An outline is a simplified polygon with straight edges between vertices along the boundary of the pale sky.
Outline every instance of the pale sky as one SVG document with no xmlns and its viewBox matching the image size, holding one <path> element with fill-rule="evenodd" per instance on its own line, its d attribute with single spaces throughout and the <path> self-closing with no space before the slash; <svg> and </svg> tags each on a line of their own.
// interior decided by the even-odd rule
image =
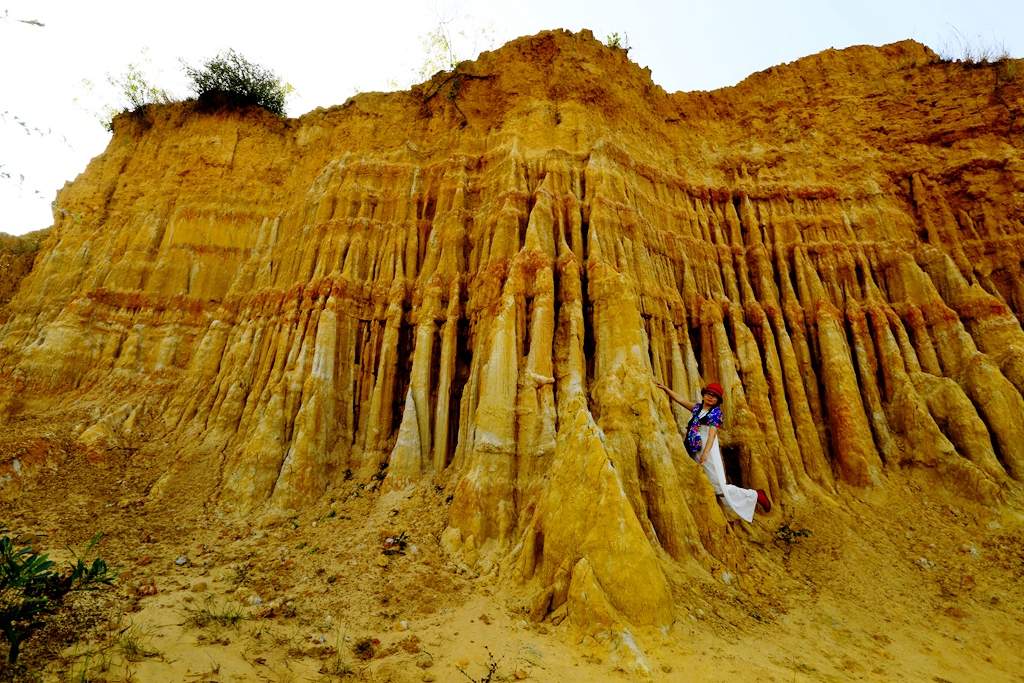
<svg viewBox="0 0 1024 683">
<path fill-rule="evenodd" d="M 633 61 L 651 68 L 654 80 L 667 90 L 703 90 L 732 85 L 754 72 L 826 49 L 915 38 L 940 52 L 960 53 L 963 42 L 1024 57 L 1024 3 L 1019 0 L 957 2 L 950 0 L 805 0 L 629 1 L 541 0 L 470 2 L 457 0 L 314 2 L 306 0 L 229 2 L 181 0 L 175 2 L 111 1 L 0 0 L 0 231 L 18 234 L 49 226 L 55 192 L 84 169 L 89 159 L 103 151 L 110 137 L 97 118 L 103 108 L 122 104 L 106 78 L 123 74 L 129 64 L 137 64 L 152 82 L 180 97 L 189 96 L 179 60 L 195 64 L 228 47 L 275 71 L 296 89 L 288 104 L 288 114 L 296 117 L 318 106 L 339 104 L 356 92 L 409 87 L 425 57 L 424 36 L 446 20 L 459 57 L 467 59 L 516 37 L 551 28 L 590 29 L 601 39 L 611 32 L 627 33 Z M 41 27 L 18 20 L 37 20 Z"/>
</svg>

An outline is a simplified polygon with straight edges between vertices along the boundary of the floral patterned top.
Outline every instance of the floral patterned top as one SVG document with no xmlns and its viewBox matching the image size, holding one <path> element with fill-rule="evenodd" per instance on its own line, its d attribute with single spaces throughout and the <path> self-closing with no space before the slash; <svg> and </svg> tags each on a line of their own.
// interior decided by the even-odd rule
<svg viewBox="0 0 1024 683">
<path fill-rule="evenodd" d="M 702 415 L 701 412 L 704 408 L 703 403 L 699 402 L 693 407 L 691 419 L 688 424 L 685 439 L 685 447 L 691 456 L 696 456 L 700 453 L 703 446 L 700 430 L 701 426 L 721 428 L 723 421 L 721 407 L 716 405 Z"/>
</svg>

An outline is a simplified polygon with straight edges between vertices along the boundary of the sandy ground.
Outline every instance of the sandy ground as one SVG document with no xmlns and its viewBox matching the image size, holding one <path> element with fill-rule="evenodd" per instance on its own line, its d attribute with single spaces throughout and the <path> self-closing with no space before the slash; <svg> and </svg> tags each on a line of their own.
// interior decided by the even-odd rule
<svg viewBox="0 0 1024 683">
<path fill-rule="evenodd" d="M 46 630 L 25 646 L 26 680 L 61 681 L 512 681 L 623 681 L 641 678 L 620 655 L 623 645 L 580 636 L 568 623 L 530 622 L 519 587 L 491 576 L 480 577 L 446 559 L 438 545 L 447 507 L 445 491 L 437 487 L 382 495 L 371 482 L 348 481 L 298 516 L 242 523 L 204 505 L 204 483 L 197 477 L 195 494 L 178 493 L 174 507 L 148 501 L 145 495 L 162 466 L 158 457 L 132 451 L 91 452 L 38 426 L 0 436 L 0 465 L 18 456 L 24 475 L 3 485 L 0 519 L 17 534 L 63 558 L 65 545 L 80 546 L 99 530 L 105 534 L 98 551 L 121 572 L 113 590 L 81 597 L 71 628 Z M 900 474 L 878 489 L 846 492 L 842 506 L 795 502 L 748 527 L 734 521 L 753 556 L 746 572 L 683 570 L 669 577 L 682 608 L 668 633 L 634 633 L 653 681 L 722 680 L 733 675 L 765 681 L 1024 681 L 1024 505 L 1018 496 L 996 510 L 941 494 L 923 472 Z M 405 551 L 386 555 L 384 539 L 405 532 Z M 810 535 L 788 536 L 783 525 Z"/>
</svg>

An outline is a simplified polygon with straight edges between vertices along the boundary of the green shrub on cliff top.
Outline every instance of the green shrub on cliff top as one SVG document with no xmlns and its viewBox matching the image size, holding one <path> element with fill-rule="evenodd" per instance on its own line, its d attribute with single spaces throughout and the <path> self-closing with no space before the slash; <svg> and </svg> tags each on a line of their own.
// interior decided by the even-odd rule
<svg viewBox="0 0 1024 683">
<path fill-rule="evenodd" d="M 136 112 L 150 104 L 158 103 L 165 104 L 174 101 L 173 97 L 165 90 L 151 84 L 141 68 L 135 64 L 129 64 L 125 72 L 119 76 L 108 75 L 108 81 L 111 86 L 117 89 L 123 100 L 123 106 L 115 115 L 121 111 L 130 112 Z"/>
<path fill-rule="evenodd" d="M 254 105 L 262 107 L 279 116 L 285 116 L 285 100 L 292 87 L 281 82 L 280 78 L 270 70 L 251 62 L 233 50 L 227 50 L 207 61 L 201 67 L 185 66 L 185 72 L 190 81 L 190 86 L 201 103 L 240 107 Z"/>
<path fill-rule="evenodd" d="M 176 101 L 175 97 L 166 90 L 153 85 L 150 75 L 154 68 L 147 51 L 143 49 L 138 62 L 128 64 L 124 72 L 116 75 L 108 73 L 106 79 L 108 87 L 98 89 L 94 83 L 87 79 L 82 81 L 84 99 L 84 104 L 88 107 L 87 102 L 97 96 L 104 98 L 117 95 L 114 103 L 103 103 L 94 114 L 105 129 L 112 132 L 113 128 L 113 119 L 122 114 L 131 114 L 141 119 L 145 117 L 149 104 L 166 104 Z"/>
</svg>

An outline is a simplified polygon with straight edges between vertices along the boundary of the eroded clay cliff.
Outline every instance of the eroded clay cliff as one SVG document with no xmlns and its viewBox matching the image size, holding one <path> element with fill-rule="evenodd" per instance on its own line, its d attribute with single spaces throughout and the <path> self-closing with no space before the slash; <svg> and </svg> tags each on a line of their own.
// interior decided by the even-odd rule
<svg viewBox="0 0 1024 683">
<path fill-rule="evenodd" d="M 1024 98 L 1020 61 L 978 66 L 945 63 L 916 42 L 826 52 L 757 74 L 732 88 L 706 93 L 666 93 L 622 51 L 606 48 L 586 33 L 550 32 L 518 40 L 407 92 L 359 95 L 344 105 L 283 121 L 259 111 L 203 113 L 184 102 L 117 119 L 109 149 L 60 194 L 53 232 L 0 320 L 0 401 L 7 418 L 70 403 L 92 406 L 95 418 L 77 428 L 82 442 L 173 453 L 150 497 L 202 495 L 223 514 L 272 514 L 301 507 L 347 477 L 381 480 L 384 492 L 436 483 L 452 493 L 444 548 L 464 564 L 526 585 L 537 619 L 559 610 L 585 629 L 668 624 L 674 618 L 671 576 L 690 567 L 751 562 L 698 467 L 686 457 L 679 430 L 687 418 L 653 386 L 657 379 L 692 397 L 709 380 L 726 386 L 724 450 L 733 478 L 769 492 L 779 508 L 812 499 L 826 512 L 851 488 L 877 487 L 914 471 L 959 494 L 997 504 L 1024 478 L 1024 278 L 1021 267 L 1024 208 Z"/>
<path fill-rule="evenodd" d="M 0 321 L 4 321 L 3 314 L 7 303 L 14 294 L 22 280 L 31 269 L 43 239 L 49 233 L 46 229 L 19 236 L 14 236 L 0 232 Z"/>
</svg>

